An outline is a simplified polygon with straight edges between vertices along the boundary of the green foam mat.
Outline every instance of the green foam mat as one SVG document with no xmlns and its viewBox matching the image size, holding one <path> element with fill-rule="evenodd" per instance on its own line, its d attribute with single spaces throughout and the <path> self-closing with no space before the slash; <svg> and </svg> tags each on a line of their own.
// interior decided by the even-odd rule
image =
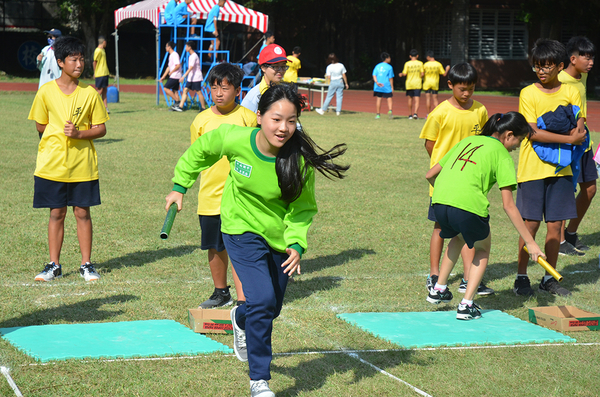
<svg viewBox="0 0 600 397">
<path fill-rule="evenodd" d="M 456 320 L 456 311 L 391 313 L 360 313 L 338 314 L 338 317 L 367 331 L 374 335 L 405 348 L 437 347 L 444 346 L 499 345 L 526 344 L 562 342 L 576 342 L 576 340 L 561 333 L 532 324 L 497 310 L 482 310 L 482 318 L 468 321 Z"/>
<path fill-rule="evenodd" d="M 195 333 L 187 327 L 173 320 L 147 320 L 143 321 L 79 324 L 62 324 L 4 328 L 0 328 L 2 337 L 20 350 L 32 357 L 43 362 L 58 360 L 94 358 L 126 358 L 139 357 L 206 354 L 216 352 L 232 353 L 230 348 L 203 335 Z"/>
</svg>

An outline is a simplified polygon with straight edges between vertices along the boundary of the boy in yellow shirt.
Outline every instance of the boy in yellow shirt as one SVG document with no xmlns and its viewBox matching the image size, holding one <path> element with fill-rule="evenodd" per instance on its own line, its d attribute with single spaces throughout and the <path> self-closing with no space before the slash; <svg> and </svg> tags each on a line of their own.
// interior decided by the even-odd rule
<svg viewBox="0 0 600 397">
<path fill-rule="evenodd" d="M 283 80 L 285 82 L 289 82 L 296 83 L 298 78 L 298 71 L 301 67 L 301 63 L 299 59 L 301 53 L 301 49 L 298 45 L 292 49 L 292 55 L 287 57 L 288 61 L 287 63 L 288 69 L 284 75 Z"/>
<path fill-rule="evenodd" d="M 418 60 L 419 55 L 417 49 L 412 49 L 410 52 L 410 61 L 406 62 L 402 71 L 399 75 L 399 77 L 406 77 L 405 88 L 406 86 L 406 95 L 408 99 L 409 119 L 418 119 L 418 112 L 422 82 L 422 78 L 424 74 L 423 62 Z M 414 100 L 414 108 L 413 105 L 413 98 Z"/>
<path fill-rule="evenodd" d="M 84 69 L 85 46 L 76 38 L 64 36 L 55 41 L 55 54 L 58 65 L 62 70 L 61 77 L 41 87 L 36 94 L 28 119 L 35 121 L 40 140 L 34 176 L 34 208 L 50 208 L 48 235 L 50 262 L 46 263 L 43 271 L 35 277 L 35 281 L 50 281 L 62 276 L 60 257 L 64 233 L 64 222 L 67 212 L 67 206 L 72 206 L 77 225 L 77 233 L 82 257 L 80 269 L 80 275 L 87 281 L 99 280 L 100 276 L 91 262 L 92 238 L 92 226 L 90 207 L 100 204 L 100 196 L 98 178 L 97 155 L 92 141 L 105 135 L 106 131 L 105 123 L 109 118 L 100 97 L 94 88 L 78 80 Z"/>
<path fill-rule="evenodd" d="M 578 177 L 580 191 L 576 198 L 577 217 L 570 220 L 567 228 L 561 227 L 561 242 L 558 254 L 583 256 L 589 248 L 579 240 L 577 233 L 578 228 L 590 205 L 592 200 L 596 193 L 596 182 L 598 175 L 593 157 L 592 144 L 590 139 L 590 145 L 581 159 L 580 166 L 581 171 Z M 569 62 L 565 69 L 559 73 L 558 78 L 561 83 L 573 85 L 580 93 L 583 111 L 587 118 L 586 84 L 588 75 L 594 64 L 595 46 L 588 38 L 579 36 L 571 38 L 567 44 L 567 53 L 569 57 Z"/>
<path fill-rule="evenodd" d="M 452 97 L 442 103 L 431 112 L 420 134 L 420 138 L 425 140 L 425 147 L 430 157 L 430 168 L 437 164 L 446 154 L 453 147 L 464 138 L 477 134 L 488 120 L 487 109 L 480 103 L 471 99 L 478 77 L 477 72 L 473 66 L 467 63 L 462 63 L 452 67 L 448 74 L 448 86 L 452 91 Z M 440 261 L 445 241 L 440 237 L 441 227 L 434 214 L 430 200 L 428 219 L 434 222 L 434 227 L 430 242 L 430 275 L 427 279 L 426 286 L 429 291 L 438 280 Z M 465 245 L 461 253 L 464 269 L 464 275 L 458 291 L 465 294 L 468 280 L 468 272 L 474 257 L 474 250 L 469 248 Z M 477 295 L 488 295 L 495 292 L 482 282 L 477 289 Z M 431 198 L 433 194 L 433 186 L 430 186 L 429 193 Z"/>
<path fill-rule="evenodd" d="M 551 266 L 556 268 L 559 251 L 562 221 L 578 217 L 573 189 L 572 173 L 570 165 L 556 173 L 556 165 L 540 159 L 533 148 L 531 142 L 582 144 L 586 137 L 584 122 L 585 115 L 582 109 L 576 127 L 567 135 L 556 134 L 537 127 L 537 118 L 562 106 L 573 105 L 582 108 L 582 103 L 579 91 L 571 85 L 561 83 L 557 76 L 564 66 L 563 61 L 568 58 L 565 46 L 558 41 L 546 39 L 538 39 L 532 51 L 532 60 L 534 69 L 539 81 L 526 87 L 521 91 L 519 101 L 519 111 L 536 132 L 529 138 L 524 138 L 520 149 L 517 176 L 518 183 L 516 204 L 531 235 L 535 237 L 543 219 L 548 227 L 545 242 L 545 253 Z M 529 256 L 523 248 L 524 240 L 519 238 L 518 271 L 513 290 L 517 296 L 534 296 L 527 273 Z M 539 291 L 562 296 L 570 296 L 570 291 L 563 287 L 550 275 L 546 273 L 539 285 Z"/>
<path fill-rule="evenodd" d="M 100 36 L 98 40 L 98 46 L 94 52 L 93 65 L 95 81 L 95 86 L 102 98 L 105 108 L 107 108 L 107 113 L 109 113 L 107 106 L 107 92 L 109 76 L 109 70 L 107 65 L 105 49 L 107 45 L 107 42 L 104 37 Z"/>
<path fill-rule="evenodd" d="M 223 242 L 220 216 L 221 200 L 225 183 L 230 170 L 229 162 L 224 156 L 220 161 L 201 173 L 200 186 L 198 200 L 198 212 L 201 230 L 201 250 L 208 250 L 208 260 L 215 288 L 210 298 L 201 304 L 200 308 L 206 309 L 230 305 L 232 301 L 227 282 L 228 255 Z M 238 67 L 228 63 L 221 63 L 213 68 L 208 77 L 208 82 L 211 88 L 211 95 L 214 105 L 200 113 L 195 119 L 190 128 L 192 145 L 199 136 L 217 128 L 222 124 L 230 124 L 242 126 L 257 126 L 256 114 L 250 110 L 237 104 L 234 99 L 240 94 L 243 71 Z M 232 266 L 232 271 L 239 305 L 245 301 L 241 283 Z"/>
<path fill-rule="evenodd" d="M 444 68 L 441 63 L 435 60 L 433 51 L 427 51 L 426 56 L 427 62 L 423 65 L 424 71 L 423 92 L 424 90 L 426 98 L 427 116 L 431 111 L 432 107 L 431 105 L 433 102 L 433 108 L 438 107 L 438 96 L 440 75 L 445 77 L 450 69 L 448 64 L 444 70 Z"/>
</svg>

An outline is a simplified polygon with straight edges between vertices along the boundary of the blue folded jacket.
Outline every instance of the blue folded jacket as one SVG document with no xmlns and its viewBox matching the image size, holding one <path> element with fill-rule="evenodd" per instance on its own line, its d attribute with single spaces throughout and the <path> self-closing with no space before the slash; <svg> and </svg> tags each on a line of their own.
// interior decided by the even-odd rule
<svg viewBox="0 0 600 397">
<path fill-rule="evenodd" d="M 555 172 L 556 173 L 570 165 L 573 173 L 573 181 L 575 192 L 576 190 L 578 176 L 580 172 L 580 160 L 589 145 L 590 139 L 589 131 L 586 125 L 586 140 L 580 145 L 553 143 L 532 142 L 532 146 L 539 158 L 543 161 L 557 165 Z M 565 106 L 561 105 L 554 111 L 548 112 L 541 116 L 537 120 L 537 127 L 547 131 L 564 135 L 568 135 L 572 129 L 576 127 L 580 108 L 572 104 Z"/>
</svg>

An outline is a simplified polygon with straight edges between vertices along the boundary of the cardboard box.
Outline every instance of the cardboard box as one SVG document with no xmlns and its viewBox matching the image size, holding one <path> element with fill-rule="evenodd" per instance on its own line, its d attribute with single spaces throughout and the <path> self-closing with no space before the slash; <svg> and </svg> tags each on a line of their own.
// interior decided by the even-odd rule
<svg viewBox="0 0 600 397">
<path fill-rule="evenodd" d="M 201 333 L 232 334 L 233 334 L 233 330 L 229 310 L 217 309 L 188 309 L 188 318 L 190 327 L 194 332 Z"/>
<path fill-rule="evenodd" d="M 600 314 L 590 312 L 579 309 L 573 306 L 551 306 L 547 307 L 537 307 L 529 309 L 529 322 L 560 331 L 573 331 L 600 330 Z"/>
</svg>

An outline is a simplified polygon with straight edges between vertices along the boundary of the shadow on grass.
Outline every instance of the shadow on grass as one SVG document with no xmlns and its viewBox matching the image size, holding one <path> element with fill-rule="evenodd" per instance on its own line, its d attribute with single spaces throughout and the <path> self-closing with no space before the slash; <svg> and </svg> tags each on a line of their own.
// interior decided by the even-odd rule
<svg viewBox="0 0 600 397">
<path fill-rule="evenodd" d="M 301 261 L 301 265 L 303 270 L 303 274 L 321 270 L 326 268 L 338 266 L 342 265 L 350 261 L 360 259 L 366 255 L 376 255 L 375 251 L 371 249 L 351 249 L 340 252 L 339 254 L 322 256 Z"/>
<path fill-rule="evenodd" d="M 124 310 L 100 310 L 100 307 L 106 304 L 118 304 L 139 299 L 136 295 L 119 294 L 118 295 L 108 296 L 103 298 L 91 299 L 66 305 L 45 309 L 38 310 L 0 322 L 0 328 L 16 327 L 20 327 L 36 325 L 42 325 L 54 323 L 74 323 L 104 321 L 124 313 Z"/>
<path fill-rule="evenodd" d="M 277 365 L 277 360 L 271 364 L 271 370 L 295 380 L 295 384 L 277 393 L 278 396 L 295 396 L 304 393 L 311 394 L 322 389 L 332 376 L 344 379 L 342 382 L 347 386 L 358 383 L 365 379 L 380 376 L 380 372 L 367 364 L 362 363 L 358 359 L 352 358 L 345 354 L 327 354 L 323 356 L 300 362 L 295 366 Z M 411 351 L 385 353 L 385 369 L 389 369 L 408 362 L 414 363 Z M 428 362 L 417 362 L 416 365 L 428 365 Z M 360 357 L 370 363 L 369 357 Z M 379 354 L 377 361 L 382 361 L 381 353 Z M 380 368 L 381 364 L 373 363 Z"/>
<path fill-rule="evenodd" d="M 96 267 L 103 272 L 110 272 L 114 269 L 119 269 L 125 267 L 143 266 L 149 263 L 152 263 L 165 258 L 178 257 L 188 255 L 200 247 L 199 245 L 183 245 L 181 246 L 171 248 L 155 249 L 144 251 L 133 252 L 117 258 L 114 258 L 102 263 L 98 263 Z"/>
<path fill-rule="evenodd" d="M 103 138 L 102 138 L 98 139 L 96 139 L 94 140 L 94 144 L 109 144 L 113 143 L 122 142 L 124 139 Z"/>
<path fill-rule="evenodd" d="M 296 300 L 303 299 L 319 291 L 325 291 L 340 287 L 339 286 L 343 278 L 335 277 L 317 277 L 307 280 L 300 280 L 296 279 L 288 284 L 285 295 L 284 303 L 287 304 Z"/>
</svg>

